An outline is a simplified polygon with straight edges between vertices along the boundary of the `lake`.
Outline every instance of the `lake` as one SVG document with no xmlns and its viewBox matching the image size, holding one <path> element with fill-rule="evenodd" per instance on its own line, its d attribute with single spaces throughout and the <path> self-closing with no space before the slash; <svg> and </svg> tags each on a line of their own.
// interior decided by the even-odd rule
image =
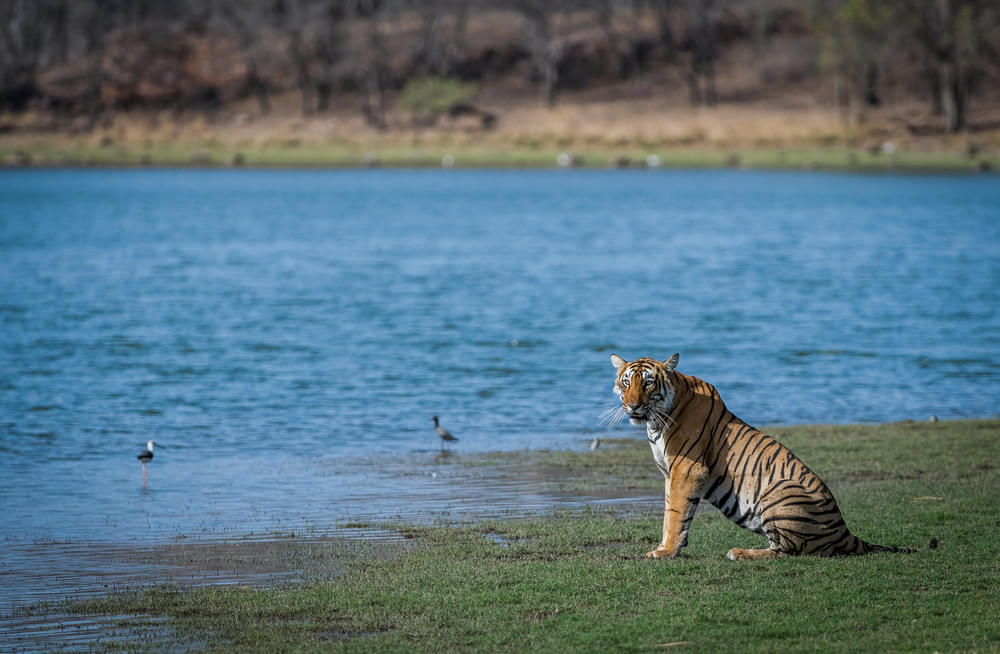
<svg viewBox="0 0 1000 654">
<path fill-rule="evenodd" d="M 450 485 L 470 475 L 433 462 L 440 448 L 431 419 L 435 414 L 460 439 L 451 449 L 460 453 L 527 448 L 583 448 L 601 429 L 599 414 L 613 405 L 611 352 L 627 357 L 680 355 L 680 370 L 713 382 L 736 415 L 756 425 L 946 419 L 997 415 L 1000 395 L 1000 185 L 996 176 L 899 176 L 747 171 L 161 170 L 30 170 L 0 172 L 0 494 L 4 517 L 0 535 L 8 547 L 69 541 L 134 542 L 290 530 L 323 531 L 358 515 L 391 517 L 461 506 Z M 149 438 L 161 443 L 144 489 L 137 455 Z M 430 461 L 432 475 L 406 467 L 413 460 Z"/>
</svg>

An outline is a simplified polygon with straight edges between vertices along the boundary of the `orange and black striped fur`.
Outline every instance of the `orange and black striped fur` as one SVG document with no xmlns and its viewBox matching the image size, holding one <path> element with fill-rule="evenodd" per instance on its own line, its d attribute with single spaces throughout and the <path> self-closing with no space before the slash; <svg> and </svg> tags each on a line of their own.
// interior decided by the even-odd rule
<svg viewBox="0 0 1000 654">
<path fill-rule="evenodd" d="M 768 549 L 731 549 L 727 556 L 732 560 L 770 558 L 802 554 L 825 556 L 864 554 L 876 551 L 913 551 L 909 549 L 870 544 L 850 534 L 833 495 L 823 481 L 786 447 L 737 418 L 726 408 L 715 387 L 699 379 L 676 372 L 678 354 L 663 362 L 647 357 L 628 362 L 613 353 L 610 358 L 617 371 L 614 389 L 622 403 L 610 420 L 614 421 L 627 416 L 633 424 L 644 424 L 657 466 L 665 477 L 665 508 L 661 543 L 647 555 L 656 558 L 674 558 L 687 542 L 688 531 L 700 500 L 705 499 L 738 525 L 768 537 Z"/>
</svg>

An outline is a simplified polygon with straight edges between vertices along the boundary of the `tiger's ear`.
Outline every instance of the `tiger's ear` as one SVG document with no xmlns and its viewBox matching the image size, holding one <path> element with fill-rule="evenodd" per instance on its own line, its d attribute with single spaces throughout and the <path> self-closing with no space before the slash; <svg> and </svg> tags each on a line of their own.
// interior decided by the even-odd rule
<svg viewBox="0 0 1000 654">
<path fill-rule="evenodd" d="M 679 353 L 674 353 L 669 359 L 664 362 L 664 364 L 668 371 L 673 371 L 676 367 L 679 360 Z"/>
<path fill-rule="evenodd" d="M 616 354 L 611 354 L 610 359 L 612 363 L 619 372 L 626 366 L 628 362 Z"/>
</svg>

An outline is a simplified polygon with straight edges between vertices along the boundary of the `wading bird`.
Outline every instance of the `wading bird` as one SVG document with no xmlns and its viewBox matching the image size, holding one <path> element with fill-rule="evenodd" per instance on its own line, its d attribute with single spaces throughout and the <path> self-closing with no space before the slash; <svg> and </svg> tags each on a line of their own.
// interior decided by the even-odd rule
<svg viewBox="0 0 1000 654">
<path fill-rule="evenodd" d="M 143 483 L 144 489 L 147 485 L 147 475 L 146 464 L 152 461 L 153 457 L 153 451 L 156 444 L 153 440 L 149 440 L 147 443 L 146 449 L 136 456 L 142 465 L 143 473 Z"/>
<path fill-rule="evenodd" d="M 444 443 L 447 441 L 455 441 L 459 440 L 439 424 L 438 416 L 433 416 L 434 426 L 435 433 L 441 438 L 441 448 L 444 449 Z"/>
</svg>

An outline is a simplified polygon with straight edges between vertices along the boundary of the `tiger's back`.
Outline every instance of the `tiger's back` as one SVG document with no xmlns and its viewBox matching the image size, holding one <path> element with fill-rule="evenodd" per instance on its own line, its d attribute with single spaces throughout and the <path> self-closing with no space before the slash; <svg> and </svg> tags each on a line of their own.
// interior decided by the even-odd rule
<svg viewBox="0 0 1000 654">
<path fill-rule="evenodd" d="M 825 483 L 785 446 L 739 419 L 728 410 L 714 386 L 700 379 L 676 372 L 676 356 L 663 363 L 650 358 L 627 362 L 613 354 L 612 359 L 619 373 L 615 384 L 625 412 L 633 423 L 645 423 L 654 459 L 666 478 L 663 540 L 649 555 L 658 558 L 673 557 L 686 542 L 689 527 L 699 501 L 705 499 L 738 525 L 768 537 L 768 549 L 732 549 L 728 555 L 730 559 L 763 558 L 802 554 L 834 556 L 903 549 L 870 544 L 850 534 L 834 497 Z"/>
<path fill-rule="evenodd" d="M 731 418 L 718 434 L 716 450 L 709 471 L 710 482 L 704 491 L 703 497 L 736 524 L 767 537 L 772 548 L 786 554 L 810 554 L 822 556 L 861 554 L 880 549 L 853 536 L 848 529 L 834 496 L 825 483 L 788 448 L 773 438 L 752 427 L 727 411 Z M 731 554 L 738 559 L 739 551 Z"/>
</svg>

